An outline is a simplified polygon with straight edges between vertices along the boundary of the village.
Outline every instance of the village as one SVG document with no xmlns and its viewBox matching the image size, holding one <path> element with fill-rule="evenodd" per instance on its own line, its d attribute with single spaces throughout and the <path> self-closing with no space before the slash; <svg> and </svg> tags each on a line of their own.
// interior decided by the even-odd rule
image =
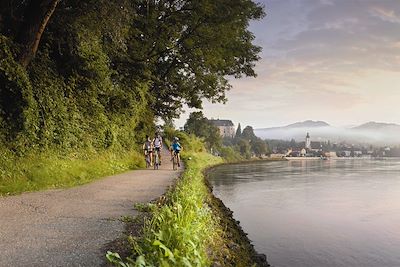
<svg viewBox="0 0 400 267">
<path fill-rule="evenodd" d="M 298 142 L 293 139 L 289 141 L 281 140 L 265 140 L 268 147 L 268 152 L 261 157 L 296 159 L 319 159 L 342 158 L 353 158 L 364 159 L 390 157 L 400 157 L 400 147 L 380 146 L 374 146 L 370 144 L 350 144 L 344 141 L 340 142 L 322 141 L 314 141 L 309 133 L 306 133 L 304 140 Z M 222 119 L 211 119 L 210 122 L 218 128 L 221 137 L 225 139 L 234 138 L 236 132 L 234 123 L 230 120 Z"/>
<path fill-rule="evenodd" d="M 368 144 L 349 144 L 345 142 L 336 143 L 332 143 L 329 141 L 312 141 L 309 133 L 307 133 L 303 142 L 296 142 L 293 138 L 291 141 L 275 140 L 267 140 L 271 152 L 269 156 L 273 158 L 285 158 L 289 159 L 300 158 L 320 158 L 324 159 L 335 158 L 362 158 L 367 159 L 371 158 L 394 157 L 400 157 L 400 149 L 396 147 L 383 146 L 379 147 Z"/>
</svg>

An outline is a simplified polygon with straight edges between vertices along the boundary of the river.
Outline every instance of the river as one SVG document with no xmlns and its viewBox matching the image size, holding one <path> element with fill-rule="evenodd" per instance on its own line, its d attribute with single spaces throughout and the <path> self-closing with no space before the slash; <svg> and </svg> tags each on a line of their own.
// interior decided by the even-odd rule
<svg viewBox="0 0 400 267">
<path fill-rule="evenodd" d="M 400 266 L 400 160 L 334 160 L 261 162 L 222 166 L 212 169 L 209 174 L 214 193 L 234 212 L 234 216 L 248 234 L 258 252 L 266 254 L 270 264 L 276 267 L 327 267 L 331 266 L 394 267 Z"/>
</svg>

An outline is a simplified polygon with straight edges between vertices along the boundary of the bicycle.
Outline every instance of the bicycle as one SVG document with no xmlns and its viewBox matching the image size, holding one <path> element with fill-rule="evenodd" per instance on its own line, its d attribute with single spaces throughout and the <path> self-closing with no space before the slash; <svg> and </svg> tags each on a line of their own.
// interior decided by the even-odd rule
<svg viewBox="0 0 400 267">
<path fill-rule="evenodd" d="M 146 164 L 146 168 L 149 168 L 151 165 L 150 153 L 148 152 L 146 152 L 145 157 Z"/>
<path fill-rule="evenodd" d="M 179 166 L 179 163 L 178 154 L 175 150 L 173 153 L 173 159 L 172 157 L 173 165 L 173 170 L 177 170 Z"/>
<path fill-rule="evenodd" d="M 154 154 L 154 163 L 153 161 L 154 165 L 154 169 L 156 170 L 157 169 L 158 171 L 160 163 L 159 156 L 159 151 L 156 150 Z"/>
</svg>

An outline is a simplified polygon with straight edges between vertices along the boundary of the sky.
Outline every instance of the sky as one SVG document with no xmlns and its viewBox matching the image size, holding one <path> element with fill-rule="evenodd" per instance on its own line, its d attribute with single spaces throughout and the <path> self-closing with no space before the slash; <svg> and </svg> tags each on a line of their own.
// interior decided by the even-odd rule
<svg viewBox="0 0 400 267">
<path fill-rule="evenodd" d="M 258 0 L 265 5 L 266 17 L 262 20 L 251 23 L 250 29 L 256 37 L 255 44 L 263 48 L 260 61 L 256 65 L 257 78 L 229 79 L 233 87 L 227 94 L 228 102 L 224 104 L 204 103 L 203 112 L 207 118 L 231 119 L 236 126 L 239 122 L 243 126 L 250 125 L 254 128 L 261 128 L 286 125 L 294 122 L 308 120 L 322 120 L 332 125 L 339 126 L 357 125 L 370 121 L 394 123 L 400 124 L 400 0 Z M 176 123 L 177 126 L 183 126 L 191 110 L 187 110 Z"/>
</svg>

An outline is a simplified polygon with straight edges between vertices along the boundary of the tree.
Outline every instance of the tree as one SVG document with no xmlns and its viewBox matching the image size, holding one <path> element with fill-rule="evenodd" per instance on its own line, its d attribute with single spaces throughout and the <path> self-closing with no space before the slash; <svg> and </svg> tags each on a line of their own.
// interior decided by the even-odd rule
<svg viewBox="0 0 400 267">
<path fill-rule="evenodd" d="M 24 20 L 22 24 L 16 39 L 18 43 L 22 46 L 20 54 L 18 60 L 22 66 L 26 68 L 37 52 L 42 35 L 48 23 L 50 18 L 54 12 L 57 6 L 61 0 L 31 0 L 27 6 L 26 11 L 24 16 Z"/>
<path fill-rule="evenodd" d="M 268 150 L 267 145 L 264 141 L 260 139 L 256 139 L 251 142 L 251 148 L 255 155 L 259 157 L 266 154 Z"/>
<path fill-rule="evenodd" d="M 189 133 L 203 138 L 208 148 L 219 148 L 221 145 L 222 139 L 219 133 L 219 129 L 215 126 L 205 117 L 201 111 L 197 112 L 193 112 L 190 114 L 188 119 L 184 126 L 184 130 Z"/>
<path fill-rule="evenodd" d="M 251 147 L 249 141 L 244 139 L 240 139 L 237 144 L 238 148 L 239 151 L 242 156 L 248 159 L 251 158 Z"/>
<path fill-rule="evenodd" d="M 239 122 L 236 132 L 235 137 L 235 139 L 241 138 L 242 135 L 241 126 Z"/>
<path fill-rule="evenodd" d="M 250 140 L 253 141 L 257 139 L 258 137 L 254 134 L 254 130 L 253 129 L 251 126 L 246 126 L 243 130 L 242 134 L 242 138 L 243 138 L 250 141 Z"/>
<path fill-rule="evenodd" d="M 201 108 L 203 97 L 213 102 L 226 102 L 225 92 L 231 88 L 225 76 L 230 75 L 238 78 L 242 76 L 256 76 L 254 69 L 254 64 L 259 58 L 260 47 L 253 45 L 254 36 L 247 28 L 250 20 L 263 18 L 264 14 L 262 6 L 252 1 L 246 0 L 174 0 L 166 1 L 150 0 L 146 1 L 134 0 L 135 15 L 133 19 L 134 27 L 131 32 L 131 36 L 127 51 L 131 57 L 130 62 L 134 63 L 139 69 L 143 69 L 143 79 L 151 78 L 151 92 L 154 97 L 152 107 L 158 116 L 165 117 L 179 117 L 183 103 L 195 108 Z"/>
<path fill-rule="evenodd" d="M 26 68 L 36 54 L 43 34 L 57 6 L 61 0 L 31 0 L 27 1 L 21 0 L 2 0 L 0 6 L 1 9 L 0 14 L 0 19 L 4 23 L 0 29 L 4 33 L 12 37 L 19 46 L 18 62 L 25 68 Z"/>
<path fill-rule="evenodd" d="M 253 45 L 254 36 L 248 29 L 249 22 L 264 17 L 263 7 L 252 0 L 93 0 L 1 0 L 0 5 L 0 93 L 0 136 L 23 140 L 20 147 L 31 147 L 29 142 L 40 143 L 39 148 L 54 144 L 72 149 L 82 143 L 99 148 L 108 147 L 117 142 L 131 147 L 134 133 L 152 129 L 157 116 L 166 120 L 179 116 L 183 104 L 201 109 L 204 98 L 214 102 L 226 101 L 225 93 L 230 87 L 227 77 L 255 76 L 254 65 L 259 58 L 260 47 Z M 218 139 L 218 132 L 213 128 L 207 136 L 210 146 L 217 146 L 212 142 Z"/>
<path fill-rule="evenodd" d="M 200 110 L 199 112 L 192 112 L 189 116 L 184 126 L 185 133 L 186 132 L 190 134 L 194 134 L 200 137 L 203 137 L 208 136 L 208 132 L 210 123 L 206 117 L 205 118 L 203 114 Z"/>
</svg>

